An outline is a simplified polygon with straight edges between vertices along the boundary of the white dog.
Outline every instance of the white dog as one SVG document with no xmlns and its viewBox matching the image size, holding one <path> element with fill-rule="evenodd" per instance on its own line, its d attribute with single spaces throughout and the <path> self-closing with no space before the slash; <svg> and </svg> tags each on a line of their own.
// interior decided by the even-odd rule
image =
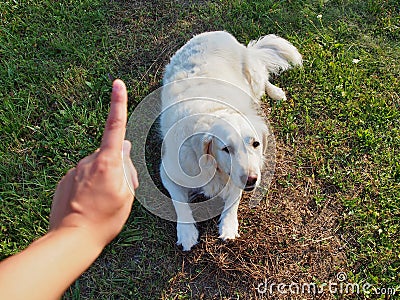
<svg viewBox="0 0 400 300">
<path fill-rule="evenodd" d="M 193 191 L 200 192 L 209 197 L 219 196 L 225 201 L 220 219 L 219 232 L 221 240 L 234 239 L 239 236 L 237 213 L 239 202 L 243 191 L 251 191 L 259 184 L 263 165 L 263 150 L 265 146 L 268 129 L 262 117 L 257 115 L 259 100 L 266 92 L 273 99 L 286 99 L 285 94 L 282 90 L 269 82 L 269 74 L 276 74 L 293 66 L 302 64 L 301 56 L 295 47 L 287 41 L 274 35 L 268 35 L 250 43 L 247 47 L 239 43 L 233 36 L 226 32 L 219 31 L 205 33 L 195 36 L 173 56 L 165 71 L 161 96 L 163 110 L 160 121 L 161 132 L 163 137 L 162 160 L 160 171 L 162 182 L 173 200 L 177 218 L 177 244 L 182 246 L 184 251 L 190 250 L 198 241 L 198 234 L 191 208 L 187 204 Z"/>
</svg>

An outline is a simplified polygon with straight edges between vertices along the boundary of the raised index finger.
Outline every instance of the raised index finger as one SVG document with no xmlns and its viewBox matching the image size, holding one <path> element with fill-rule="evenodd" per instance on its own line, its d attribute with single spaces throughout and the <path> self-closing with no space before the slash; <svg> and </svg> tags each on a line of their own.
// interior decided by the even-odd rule
<svg viewBox="0 0 400 300">
<path fill-rule="evenodd" d="M 108 116 L 105 127 L 102 140 L 100 147 L 101 151 L 108 150 L 113 151 L 119 155 L 121 155 L 122 147 L 125 135 L 127 118 L 127 92 L 125 84 L 122 80 L 117 79 L 113 83 L 111 98 L 110 110 Z"/>
</svg>

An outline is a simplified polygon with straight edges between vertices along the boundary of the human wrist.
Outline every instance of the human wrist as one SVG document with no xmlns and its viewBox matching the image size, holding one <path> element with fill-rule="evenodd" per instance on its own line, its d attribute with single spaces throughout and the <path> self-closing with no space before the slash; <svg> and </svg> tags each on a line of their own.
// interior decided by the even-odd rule
<svg viewBox="0 0 400 300">
<path fill-rule="evenodd" d="M 107 244 L 102 238 L 99 238 L 98 232 L 99 231 L 85 226 L 61 226 L 57 228 L 51 230 L 42 238 L 60 238 L 66 243 L 70 243 L 69 247 L 77 247 L 80 252 L 82 250 L 80 245 L 84 245 L 84 251 L 89 257 L 93 257 L 93 260 L 97 258 Z"/>
</svg>

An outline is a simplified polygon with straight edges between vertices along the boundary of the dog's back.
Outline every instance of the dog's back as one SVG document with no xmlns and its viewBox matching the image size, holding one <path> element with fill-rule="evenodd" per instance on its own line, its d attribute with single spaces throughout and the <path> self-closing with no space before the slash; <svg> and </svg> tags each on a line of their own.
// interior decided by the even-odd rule
<svg viewBox="0 0 400 300">
<path fill-rule="evenodd" d="M 273 34 L 265 36 L 257 40 L 250 42 L 247 47 L 241 44 L 229 33 L 221 31 L 203 33 L 194 37 L 180 49 L 175 54 L 166 68 L 163 81 L 164 85 L 168 84 L 174 81 L 197 77 L 202 77 L 213 78 L 223 80 L 228 82 L 251 94 L 257 101 L 263 95 L 268 84 L 269 74 L 277 74 L 294 66 L 302 64 L 302 57 L 295 47 L 288 41 Z"/>
<path fill-rule="evenodd" d="M 234 37 L 228 33 L 223 31 L 203 33 L 194 37 L 180 49 L 175 54 L 166 68 L 163 81 L 164 85 L 174 81 L 196 77 L 203 77 L 219 79 L 227 81 L 237 81 L 237 74 L 241 72 L 241 66 L 243 62 L 243 54 L 246 48 L 236 41 Z"/>
</svg>

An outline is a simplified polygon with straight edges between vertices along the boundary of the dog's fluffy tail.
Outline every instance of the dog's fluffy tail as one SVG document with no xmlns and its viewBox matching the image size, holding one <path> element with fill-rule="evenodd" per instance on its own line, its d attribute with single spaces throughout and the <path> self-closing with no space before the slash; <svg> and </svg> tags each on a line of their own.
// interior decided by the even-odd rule
<svg viewBox="0 0 400 300">
<path fill-rule="evenodd" d="M 269 73 L 279 74 L 279 73 L 288 69 L 293 66 L 302 65 L 302 57 L 296 48 L 291 43 L 284 39 L 272 34 L 263 37 L 255 41 L 251 41 L 248 45 L 248 49 L 252 52 L 252 56 L 254 55 L 261 60 Z"/>
<path fill-rule="evenodd" d="M 274 99 L 285 99 L 285 94 L 281 89 L 272 85 L 269 81 L 269 74 L 278 74 L 294 66 L 301 65 L 302 63 L 302 56 L 292 44 L 286 40 L 275 35 L 271 34 L 263 37 L 258 40 L 249 43 L 247 49 L 247 53 L 243 67 L 243 72 L 250 85 L 255 98 L 258 99 L 264 94 L 266 89 L 269 96 Z"/>
</svg>

